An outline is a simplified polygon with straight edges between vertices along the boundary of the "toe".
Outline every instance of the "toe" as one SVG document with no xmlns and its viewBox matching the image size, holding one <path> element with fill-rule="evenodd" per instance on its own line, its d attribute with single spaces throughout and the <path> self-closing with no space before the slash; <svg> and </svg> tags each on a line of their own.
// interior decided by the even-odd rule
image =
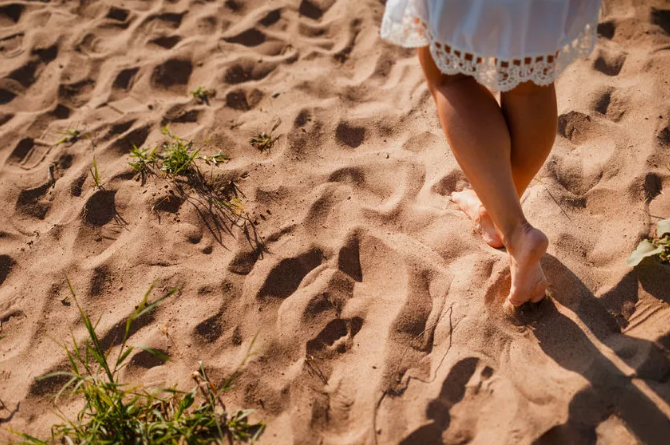
<svg viewBox="0 0 670 445">
<path fill-rule="evenodd" d="M 513 305 L 512 303 L 507 300 L 503 304 L 503 313 L 505 318 L 513 325 L 520 326 L 524 324 L 520 316 L 520 311 L 518 307 Z"/>
<path fill-rule="evenodd" d="M 506 315 L 508 315 L 512 316 L 516 314 L 517 310 L 516 306 L 512 305 L 508 297 L 503 304 L 503 309 Z"/>
<path fill-rule="evenodd" d="M 494 236 L 486 232 L 482 232 L 482 237 L 486 243 L 490 246 L 494 248 L 499 248 L 503 247 L 503 244 L 500 238 L 497 234 Z"/>
<path fill-rule="evenodd" d="M 525 303 L 528 300 L 523 300 L 519 298 L 519 292 L 514 289 L 513 288 L 505 301 L 505 304 L 508 304 L 517 307 Z"/>
<path fill-rule="evenodd" d="M 455 191 L 456 192 L 452 192 L 449 196 L 450 200 L 457 203 L 463 200 L 464 198 L 464 192 L 462 191 L 459 192 Z"/>
<path fill-rule="evenodd" d="M 482 237 L 488 245 L 495 248 L 499 248 L 503 246 L 502 241 L 493 222 L 490 217 L 487 210 L 480 204 L 477 209 L 477 215 L 476 222 L 478 223 Z"/>
</svg>

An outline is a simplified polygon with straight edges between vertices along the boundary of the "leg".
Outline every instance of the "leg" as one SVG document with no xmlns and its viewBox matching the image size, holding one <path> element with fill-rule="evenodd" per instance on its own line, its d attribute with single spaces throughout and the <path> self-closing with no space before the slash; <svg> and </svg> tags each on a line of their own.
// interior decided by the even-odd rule
<svg viewBox="0 0 670 445">
<path fill-rule="evenodd" d="M 507 248 L 511 266 L 512 280 L 509 302 L 514 305 L 542 298 L 547 285 L 546 279 L 540 267 L 539 260 L 546 251 L 548 241 L 544 234 L 528 224 L 522 211 L 512 173 L 510 136 L 503 113 L 491 93 L 469 76 L 445 76 L 436 67 L 427 48 L 420 48 L 419 56 L 431 93 L 435 100 L 443 129 L 458 162 L 483 205 L 487 209 L 494 224 L 499 229 L 503 244 Z"/>
<path fill-rule="evenodd" d="M 554 85 L 544 86 L 539 86 L 531 82 L 526 82 L 510 91 L 501 94 L 501 106 L 511 137 L 511 160 L 513 179 L 520 197 L 544 163 L 552 148 L 557 130 L 557 106 Z"/>
<path fill-rule="evenodd" d="M 557 128 L 557 110 L 555 90 L 554 85 L 544 86 L 539 86 L 531 82 L 525 82 L 512 90 L 501 94 L 501 107 L 510 134 L 511 146 L 511 163 L 513 179 L 519 196 L 522 196 L 528 186 L 546 160 L 553 145 Z M 487 211 L 480 206 L 481 202 L 471 189 L 454 194 L 454 200 L 482 229 L 482 235 L 486 242 L 493 247 L 501 247 L 502 243 L 491 222 Z"/>
</svg>

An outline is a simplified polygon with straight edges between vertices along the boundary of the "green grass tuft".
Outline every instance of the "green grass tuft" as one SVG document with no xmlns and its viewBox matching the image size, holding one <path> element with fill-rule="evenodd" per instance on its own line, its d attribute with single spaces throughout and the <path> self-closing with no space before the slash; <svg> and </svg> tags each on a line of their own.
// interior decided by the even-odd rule
<svg viewBox="0 0 670 445">
<path fill-rule="evenodd" d="M 187 175 L 197 169 L 196 163 L 197 159 L 203 161 L 206 165 L 217 166 L 230 160 L 231 159 L 220 151 L 215 155 L 199 155 L 201 148 L 195 149 L 193 140 L 187 141 L 173 134 L 167 125 L 161 129 L 162 134 L 168 136 L 169 142 L 162 144 L 162 151 L 158 153 L 159 147 L 151 148 L 139 148 L 134 145 L 129 154 L 130 158 L 129 165 L 144 177 L 145 174 L 150 173 L 155 166 L 170 176 Z"/>
<path fill-rule="evenodd" d="M 94 187 L 99 189 L 102 188 L 102 184 L 98 169 L 97 161 L 94 154 L 93 159 L 93 166 L 90 170 L 91 175 L 93 180 L 93 183 Z"/>
<path fill-rule="evenodd" d="M 73 130 L 66 130 L 65 132 L 59 133 L 64 137 L 54 144 L 56 146 L 60 145 L 64 143 L 73 143 L 77 141 L 82 134 L 80 130 L 76 129 L 71 129 Z"/>
<path fill-rule="evenodd" d="M 265 132 L 261 132 L 257 134 L 257 135 L 250 139 L 250 144 L 254 147 L 263 152 L 272 148 L 274 144 L 278 137 L 273 137 Z"/>
<path fill-rule="evenodd" d="M 209 99 L 214 97 L 216 93 L 214 89 L 207 89 L 201 86 L 195 90 L 190 93 L 195 100 L 201 103 L 205 103 L 209 104 Z"/>
<path fill-rule="evenodd" d="M 143 148 L 139 148 L 134 144 L 130 152 L 130 157 L 135 159 L 135 161 L 129 161 L 129 165 L 133 167 L 137 172 L 143 174 L 147 173 L 150 167 L 155 165 L 158 159 L 156 153 L 158 146 L 153 149 Z"/>
<path fill-rule="evenodd" d="M 80 344 L 73 338 L 71 348 L 65 348 L 71 367 L 71 371 L 50 373 L 40 379 L 64 375 L 69 379 L 56 396 L 54 403 L 63 423 L 52 426 L 51 439 L 42 440 L 23 433 L 14 432 L 22 438 L 22 444 L 175 444 L 214 444 L 254 442 L 264 430 L 264 423 L 250 423 L 249 416 L 254 410 L 227 411 L 219 395 L 229 389 L 236 371 L 219 389 L 210 381 L 201 362 L 192 376 L 196 384 L 188 393 L 173 388 L 144 387 L 120 382 L 119 373 L 127 365 L 130 354 L 138 347 L 164 360 L 170 360 L 157 350 L 144 346 L 131 346 L 127 345 L 133 323 L 160 303 L 177 292 L 175 288 L 156 301 L 148 304 L 148 299 L 153 290 L 153 284 L 140 303 L 126 321 L 123 340 L 116 356 L 112 359 L 110 350 L 103 349 L 94 324 L 82 309 L 68 279 L 68 285 L 88 333 L 88 339 Z M 59 398 L 67 391 L 71 396 L 78 396 L 84 398 L 84 406 L 75 419 L 68 419 L 58 407 Z M 252 341 L 245 361 L 253 345 Z"/>
<path fill-rule="evenodd" d="M 207 165 L 211 165 L 218 166 L 219 163 L 224 163 L 230 160 L 230 157 L 224 154 L 220 151 L 217 154 L 209 156 L 203 155 L 199 156 L 199 159 L 203 160 Z"/>
<path fill-rule="evenodd" d="M 200 149 L 208 146 L 209 140 L 197 146 L 194 141 L 181 138 L 173 134 L 167 126 L 162 129 L 162 133 L 169 137 L 168 141 L 153 149 L 133 147 L 130 152 L 129 164 L 140 176 L 144 185 L 148 176 L 158 176 L 160 171 L 166 178 L 171 191 L 182 199 L 194 203 L 201 213 L 216 222 L 216 236 L 220 236 L 225 231 L 229 231 L 234 224 L 251 232 L 255 243 L 262 243 L 255 230 L 254 225 L 241 200 L 245 196 L 237 185 L 235 178 L 231 178 L 230 172 L 219 173 L 215 172 L 231 158 L 220 151 L 211 155 L 202 155 Z"/>
<path fill-rule="evenodd" d="M 162 161 L 162 165 L 161 169 L 169 175 L 174 176 L 181 174 L 186 174 L 190 172 L 194 165 L 194 161 L 201 149 L 193 149 L 194 141 L 191 140 L 187 141 L 171 133 L 167 125 L 162 129 L 162 133 L 170 138 L 170 142 L 163 145 L 164 150 L 159 156 Z"/>
</svg>

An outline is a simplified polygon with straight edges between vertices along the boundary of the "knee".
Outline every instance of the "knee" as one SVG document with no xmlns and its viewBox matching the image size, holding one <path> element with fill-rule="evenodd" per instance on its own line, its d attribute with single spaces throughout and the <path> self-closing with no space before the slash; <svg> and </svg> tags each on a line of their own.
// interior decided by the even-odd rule
<svg viewBox="0 0 670 445">
<path fill-rule="evenodd" d="M 536 171 L 544 164 L 545 158 L 544 153 L 540 153 L 540 149 L 537 152 L 523 155 L 520 155 L 512 152 L 511 157 L 511 164 L 513 175 L 516 177 L 524 177 L 528 175 L 534 176 Z"/>
</svg>

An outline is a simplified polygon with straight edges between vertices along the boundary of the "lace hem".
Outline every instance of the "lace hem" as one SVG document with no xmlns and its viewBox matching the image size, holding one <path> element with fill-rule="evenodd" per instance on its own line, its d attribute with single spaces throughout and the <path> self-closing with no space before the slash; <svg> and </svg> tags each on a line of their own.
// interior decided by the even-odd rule
<svg viewBox="0 0 670 445">
<path fill-rule="evenodd" d="M 434 39 L 427 24 L 419 17 L 406 13 L 401 23 L 392 21 L 385 15 L 382 23 L 381 34 L 382 38 L 407 48 L 430 46 L 430 51 L 436 65 L 444 74 L 451 75 L 462 73 L 474 77 L 478 82 L 491 89 L 503 92 L 511 90 L 520 83 L 531 81 L 538 85 L 548 85 L 555 81 L 565 68 L 578 58 L 587 58 L 593 50 L 597 37 L 597 17 L 587 25 L 576 38 L 552 54 L 530 54 L 521 59 L 503 60 L 499 58 L 464 51 Z"/>
</svg>

